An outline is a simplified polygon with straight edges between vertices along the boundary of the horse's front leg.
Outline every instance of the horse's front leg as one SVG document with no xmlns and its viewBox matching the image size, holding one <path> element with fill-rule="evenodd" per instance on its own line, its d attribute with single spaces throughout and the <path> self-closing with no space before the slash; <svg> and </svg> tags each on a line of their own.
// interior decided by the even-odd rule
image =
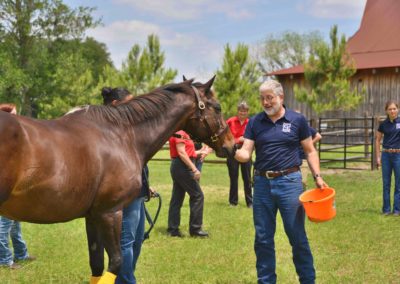
<svg viewBox="0 0 400 284">
<path fill-rule="evenodd" d="M 90 281 L 90 284 L 97 284 L 102 276 L 104 268 L 104 247 L 101 239 L 93 219 L 90 217 L 86 217 L 86 231 L 88 243 L 89 257 L 90 266 L 92 274 Z"/>
<path fill-rule="evenodd" d="M 114 284 L 118 273 L 122 263 L 121 251 L 120 246 L 120 240 L 122 221 L 122 210 L 108 213 L 103 213 L 103 214 L 94 219 L 96 226 L 105 249 L 108 255 L 109 259 L 108 271 L 102 276 L 98 282 L 98 284 Z"/>
</svg>

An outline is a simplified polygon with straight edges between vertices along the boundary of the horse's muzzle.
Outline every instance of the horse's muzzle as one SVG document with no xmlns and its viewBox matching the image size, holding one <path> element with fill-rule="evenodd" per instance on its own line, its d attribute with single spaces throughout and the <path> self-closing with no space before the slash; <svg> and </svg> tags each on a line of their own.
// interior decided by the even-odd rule
<svg viewBox="0 0 400 284">
<path fill-rule="evenodd" d="M 223 158 L 229 157 L 233 158 L 235 156 L 237 149 L 238 149 L 236 144 L 235 143 L 231 150 L 227 149 L 229 148 L 223 147 L 223 151 L 221 151 L 221 156 L 218 155 L 218 153 L 216 153 L 217 156 Z"/>
</svg>

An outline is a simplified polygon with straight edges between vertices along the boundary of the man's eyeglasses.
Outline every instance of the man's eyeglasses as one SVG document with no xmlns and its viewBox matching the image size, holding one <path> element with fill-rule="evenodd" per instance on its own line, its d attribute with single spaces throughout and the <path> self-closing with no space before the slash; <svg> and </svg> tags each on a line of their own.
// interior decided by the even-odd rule
<svg viewBox="0 0 400 284">
<path fill-rule="evenodd" d="M 266 101 L 270 102 L 277 96 L 268 95 L 270 96 L 261 96 L 258 98 L 262 101 Z"/>
</svg>

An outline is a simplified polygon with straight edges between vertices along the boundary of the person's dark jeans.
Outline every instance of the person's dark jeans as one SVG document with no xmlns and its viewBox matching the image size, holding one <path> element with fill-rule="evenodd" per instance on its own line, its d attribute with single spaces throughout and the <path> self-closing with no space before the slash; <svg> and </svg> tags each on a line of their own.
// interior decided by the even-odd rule
<svg viewBox="0 0 400 284">
<path fill-rule="evenodd" d="M 393 205 L 393 210 L 392 212 L 396 214 L 400 213 L 400 153 L 394 153 L 382 152 L 381 160 L 382 166 L 383 195 L 383 200 L 382 213 L 390 213 L 391 211 L 390 193 L 391 189 L 391 184 L 392 172 L 394 172 L 394 177 L 395 184 L 394 188 Z"/>
<path fill-rule="evenodd" d="M 144 197 L 138 197 L 130 203 L 127 207 L 123 209 L 123 215 L 121 235 L 122 266 L 116 279 L 116 284 L 136 284 L 136 279 L 134 275 L 136 266 L 141 250 L 142 245 L 144 238 L 145 221 L 144 202 Z"/>
<path fill-rule="evenodd" d="M 251 176 L 251 172 L 252 162 L 250 161 L 245 163 L 241 163 L 232 157 L 227 157 L 227 164 L 230 180 L 229 203 L 233 205 L 238 205 L 238 188 L 239 166 L 241 171 L 244 188 L 245 199 L 247 206 L 252 205 L 252 199 Z"/>
<path fill-rule="evenodd" d="M 300 283 L 307 284 L 315 283 L 315 272 L 312 254 L 309 245 L 305 230 L 305 212 L 298 198 L 303 191 L 300 171 L 283 176 L 272 179 L 260 176 L 254 176 L 254 183 L 253 216 L 256 235 L 254 247 L 256 255 L 256 264 L 258 280 L 258 284 L 271 283 L 276 283 L 277 277 L 275 270 L 276 263 L 274 238 L 276 227 L 276 218 L 278 209 L 282 218 L 286 234 L 292 247 L 293 260 L 299 277 Z"/>
<path fill-rule="evenodd" d="M 29 256 L 25 242 L 22 237 L 21 228 L 20 222 L 12 220 L 2 216 L 0 216 L 0 265 L 4 265 L 8 266 L 13 264 L 14 260 L 23 260 L 28 258 Z M 13 252 L 11 250 L 9 247 L 9 237 L 12 240 Z M 13 255 L 14 251 L 14 257 Z"/>
<path fill-rule="evenodd" d="M 193 177 L 193 173 L 178 157 L 172 160 L 170 169 L 173 182 L 173 186 L 171 199 L 169 208 L 168 223 L 168 231 L 172 232 L 179 230 L 181 216 L 180 211 L 185 197 L 185 193 L 188 193 L 190 198 L 189 202 L 190 210 L 189 230 L 192 232 L 196 232 L 201 229 L 203 221 L 203 216 L 204 196 L 199 184 Z"/>
</svg>

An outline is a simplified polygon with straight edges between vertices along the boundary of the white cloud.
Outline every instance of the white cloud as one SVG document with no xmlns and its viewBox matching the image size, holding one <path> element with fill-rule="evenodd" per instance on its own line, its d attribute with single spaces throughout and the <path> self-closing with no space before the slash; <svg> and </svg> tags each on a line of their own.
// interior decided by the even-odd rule
<svg viewBox="0 0 400 284">
<path fill-rule="evenodd" d="M 109 43 L 107 42 L 122 43 L 129 43 L 140 42 L 145 41 L 149 34 L 157 34 L 161 32 L 160 27 L 154 24 L 149 23 L 141 21 L 132 20 L 130 21 L 120 21 L 114 22 L 107 26 L 98 27 L 89 31 L 88 34 L 93 37 L 102 42 Z"/>
<path fill-rule="evenodd" d="M 222 57 L 222 47 L 203 36 L 193 33 L 188 34 L 176 32 L 160 26 L 141 21 L 120 21 L 114 22 L 107 26 L 94 28 L 88 32 L 88 36 L 94 37 L 97 40 L 106 44 L 116 67 L 121 67 L 123 60 L 125 60 L 130 50 L 134 44 L 138 44 L 143 47 L 146 44 L 148 35 L 155 34 L 159 37 L 161 48 L 165 53 L 167 61 L 166 67 L 170 67 L 194 77 L 205 69 L 214 71 L 215 67 L 220 63 L 218 59 Z"/>
<path fill-rule="evenodd" d="M 249 0 L 245 1 L 237 0 L 224 0 L 220 1 L 210 0 L 154 0 L 143 2 L 143 0 L 113 0 L 117 3 L 131 6 L 138 10 L 147 12 L 154 15 L 158 15 L 168 19 L 185 20 L 198 19 L 209 13 L 218 13 L 227 16 L 228 18 L 239 19 L 249 18 L 252 14 L 248 8 L 249 4 L 256 0 Z"/>
<path fill-rule="evenodd" d="M 360 18 L 363 12 L 365 6 L 366 0 L 310 0 L 301 0 L 298 6 L 299 10 L 306 13 L 318 18 L 327 18 L 356 19 Z"/>
</svg>

